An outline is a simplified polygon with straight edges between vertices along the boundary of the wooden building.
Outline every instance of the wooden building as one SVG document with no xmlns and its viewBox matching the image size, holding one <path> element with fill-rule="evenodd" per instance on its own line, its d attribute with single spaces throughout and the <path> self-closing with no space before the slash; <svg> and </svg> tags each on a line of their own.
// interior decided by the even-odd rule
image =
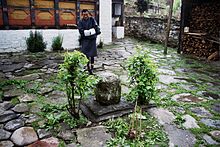
<svg viewBox="0 0 220 147">
<path fill-rule="evenodd" d="M 5 29 L 32 28 L 61 28 L 74 27 L 80 19 L 80 11 L 83 9 L 88 9 L 93 17 L 95 17 L 98 21 L 98 15 L 99 11 L 98 6 L 98 0 L 0 0 L 0 25 L 1 29 Z"/>
<path fill-rule="evenodd" d="M 4 52 L 10 51 L 14 51 L 24 50 L 26 47 L 24 38 L 28 37 L 30 30 L 38 30 L 42 32 L 45 41 L 48 43 L 47 48 L 50 48 L 52 38 L 58 35 L 58 34 L 63 35 L 64 38 L 63 47 L 67 49 L 79 48 L 79 33 L 77 29 L 77 24 L 80 19 L 81 15 L 81 11 L 84 9 L 88 9 L 92 17 L 96 19 L 101 29 L 102 34 L 97 37 L 97 44 L 101 41 L 105 44 L 111 43 L 114 35 L 117 38 L 124 38 L 124 0 L 0 0 L 0 36 L 4 36 L 4 40 L 0 38 L 0 53 L 4 48 Z"/>
<path fill-rule="evenodd" d="M 207 58 L 211 60 L 215 60 L 220 57 L 219 56 L 220 44 L 220 1 L 218 0 L 182 0 L 181 17 L 181 28 L 179 42 L 180 42 L 179 47 L 179 52 L 183 52 L 185 54 L 190 54 L 194 55 L 198 57 Z"/>
</svg>

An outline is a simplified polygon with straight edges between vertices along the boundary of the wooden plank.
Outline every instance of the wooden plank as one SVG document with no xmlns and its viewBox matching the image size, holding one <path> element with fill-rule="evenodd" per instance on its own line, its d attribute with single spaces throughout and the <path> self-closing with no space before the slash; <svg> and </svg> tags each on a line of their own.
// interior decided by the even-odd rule
<svg viewBox="0 0 220 147">
<path fill-rule="evenodd" d="M 7 0 L 7 5 L 10 6 L 24 7 L 29 7 L 29 0 Z"/>
<path fill-rule="evenodd" d="M 80 11 L 82 11 L 84 9 L 88 9 L 90 13 L 90 16 L 95 17 L 95 12 L 96 14 L 95 9 L 95 4 L 89 4 L 81 3 L 80 6 Z"/>
<path fill-rule="evenodd" d="M 55 19 L 54 10 L 35 10 L 35 22 L 36 26 L 55 26 Z"/>
<path fill-rule="evenodd" d="M 60 26 L 67 26 L 71 25 L 76 24 L 76 12 L 72 10 L 67 10 L 69 11 L 65 10 L 60 10 L 59 14 L 60 18 L 59 16 L 60 20 Z"/>
<path fill-rule="evenodd" d="M 95 8 L 95 4 L 89 4 L 81 3 L 80 6 L 80 10 L 86 9 L 90 10 L 94 10 Z"/>
<path fill-rule="evenodd" d="M 76 3 L 74 2 L 75 3 L 71 2 L 59 2 L 59 8 L 62 9 L 75 9 L 76 7 Z"/>
<path fill-rule="evenodd" d="M 35 8 L 54 8 L 54 1 L 52 0 L 35 0 Z"/>
<path fill-rule="evenodd" d="M 30 10 L 28 9 L 18 9 L 10 8 L 8 9 L 9 25 L 12 26 L 29 26 L 31 25 Z"/>
<path fill-rule="evenodd" d="M 0 26 L 3 26 L 3 17 L 2 8 L 0 6 Z"/>
</svg>

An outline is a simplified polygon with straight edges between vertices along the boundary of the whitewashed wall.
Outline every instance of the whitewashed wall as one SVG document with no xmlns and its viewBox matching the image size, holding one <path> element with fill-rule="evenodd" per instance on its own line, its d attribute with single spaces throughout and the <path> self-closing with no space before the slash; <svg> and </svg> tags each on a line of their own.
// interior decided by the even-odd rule
<svg viewBox="0 0 220 147">
<path fill-rule="evenodd" d="M 29 35 L 30 30 L 0 30 L 0 52 L 17 52 L 21 51 L 26 50 L 26 45 L 25 40 Z M 108 44 L 112 42 L 112 0 L 100 0 L 100 10 L 99 8 L 100 14 L 100 26 L 102 34 L 98 36 L 97 40 L 97 44 L 101 41 L 105 42 L 104 43 L 104 44 Z M 63 47 L 66 49 L 74 49 L 79 47 L 79 41 L 78 43 L 79 33 L 77 29 L 64 29 L 60 30 L 56 29 L 43 29 L 38 31 L 42 32 L 44 39 L 47 43 L 47 50 L 51 50 L 52 38 L 58 36 L 56 35 L 61 34 L 64 38 L 63 43 Z"/>
<path fill-rule="evenodd" d="M 24 50 L 26 50 L 26 46 L 25 37 L 26 39 L 29 35 L 29 32 L 35 30 L 0 30 L 0 52 L 18 52 Z M 51 48 L 52 41 L 53 37 L 55 37 L 59 35 L 59 34 L 63 36 L 63 47 L 67 49 L 71 49 L 78 48 L 79 46 L 78 37 L 79 39 L 79 33 L 77 29 L 65 29 L 61 30 L 53 29 L 49 29 L 47 30 L 36 30 L 41 32 L 44 38 L 44 41 L 47 42 L 47 50 L 50 50 Z"/>
<path fill-rule="evenodd" d="M 101 0 L 99 1 L 100 5 L 99 7 L 101 8 L 99 10 L 100 14 L 99 12 L 100 18 L 100 26 L 102 34 L 101 35 L 101 40 L 105 43 L 103 44 L 108 44 L 112 42 L 112 0 Z"/>
</svg>

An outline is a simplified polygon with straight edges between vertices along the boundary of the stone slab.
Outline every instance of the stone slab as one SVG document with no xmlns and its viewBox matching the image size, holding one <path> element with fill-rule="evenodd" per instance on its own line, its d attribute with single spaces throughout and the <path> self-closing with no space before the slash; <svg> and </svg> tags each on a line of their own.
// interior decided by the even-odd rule
<svg viewBox="0 0 220 147">
<path fill-rule="evenodd" d="M 111 139 L 111 135 L 107 133 L 106 134 L 106 130 L 104 126 L 95 126 L 97 127 L 87 128 L 76 130 L 77 134 L 78 141 L 81 145 L 83 147 L 101 147 L 105 146 L 106 142 L 106 141 Z"/>
<path fill-rule="evenodd" d="M 122 99 L 119 104 L 116 104 L 107 106 L 103 106 L 101 105 L 97 102 L 93 100 L 95 98 L 90 98 L 90 99 L 81 103 L 80 107 L 83 113 L 87 118 L 93 122 L 98 122 L 112 118 L 119 117 L 133 112 L 134 108 L 134 103 L 128 102 L 126 102 L 122 97 Z M 142 107 L 145 109 L 155 106 L 153 105 L 149 105 L 147 106 Z"/>
</svg>

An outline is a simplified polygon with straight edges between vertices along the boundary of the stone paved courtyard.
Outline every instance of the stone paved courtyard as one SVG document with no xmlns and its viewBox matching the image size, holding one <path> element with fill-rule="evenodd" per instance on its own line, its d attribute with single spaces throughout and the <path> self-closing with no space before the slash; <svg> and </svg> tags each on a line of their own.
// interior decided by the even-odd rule
<svg viewBox="0 0 220 147">
<path fill-rule="evenodd" d="M 125 69 L 125 60 L 135 52 L 134 47 L 137 45 L 142 45 L 144 49 L 148 50 L 151 57 L 158 67 L 158 72 L 159 82 L 157 86 L 158 92 L 158 101 L 153 101 L 157 106 L 146 111 L 151 115 L 155 117 L 166 133 L 169 140 L 169 146 L 189 147 L 197 145 L 200 146 L 206 146 L 211 145 L 216 146 L 220 145 L 220 62 L 211 62 L 202 61 L 181 55 L 178 55 L 174 49 L 169 49 L 168 55 L 163 56 L 163 48 L 161 45 L 153 44 L 128 38 L 126 39 L 117 41 L 112 44 L 101 49 L 95 63 L 95 73 L 106 71 L 110 71 L 118 75 L 121 80 L 123 96 L 129 92 L 129 86 L 127 73 Z M 93 147 L 105 146 L 106 141 L 113 137 L 107 130 L 104 123 L 93 124 L 88 120 L 84 120 L 84 125 L 73 127 L 69 127 L 66 122 L 58 122 L 60 126 L 55 126 L 56 122 L 50 122 L 51 119 L 40 112 L 46 112 L 50 109 L 47 104 L 56 105 L 63 104 L 67 101 L 64 87 L 60 86 L 60 81 L 57 77 L 59 64 L 63 62 L 62 53 L 54 52 L 46 52 L 37 54 L 17 53 L 0 54 L 0 143 L 0 147 L 8 147 L 16 145 L 20 146 L 24 146 L 28 145 L 33 146 L 42 145 L 49 146 L 57 146 L 61 142 L 67 146 L 72 147 L 80 144 L 83 146 Z M 54 124 L 54 128 L 50 129 L 46 128 L 48 124 Z M 59 111 L 53 113 L 59 116 Z"/>
</svg>

